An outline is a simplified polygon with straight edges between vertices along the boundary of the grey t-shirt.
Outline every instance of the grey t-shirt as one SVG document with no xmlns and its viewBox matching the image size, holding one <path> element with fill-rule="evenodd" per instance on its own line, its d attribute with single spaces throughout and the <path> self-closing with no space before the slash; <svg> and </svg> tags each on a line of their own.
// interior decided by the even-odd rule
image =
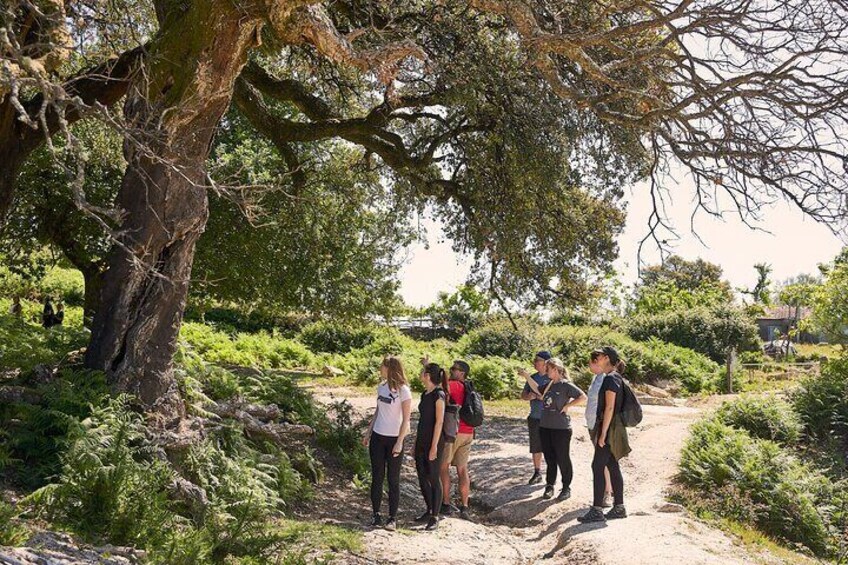
<svg viewBox="0 0 848 565">
<path fill-rule="evenodd" d="M 540 427 L 552 429 L 571 429 L 571 423 L 570 416 L 561 413 L 564 406 L 571 400 L 579 397 L 584 393 L 571 382 L 561 381 L 560 382 L 552 383 L 546 391 L 542 400 L 542 414 L 540 422 Z"/>
</svg>

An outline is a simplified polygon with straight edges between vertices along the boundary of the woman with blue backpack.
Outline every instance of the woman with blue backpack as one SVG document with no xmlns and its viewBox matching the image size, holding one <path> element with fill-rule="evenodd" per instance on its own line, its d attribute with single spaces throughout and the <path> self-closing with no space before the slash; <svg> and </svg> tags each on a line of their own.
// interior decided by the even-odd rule
<svg viewBox="0 0 848 565">
<path fill-rule="evenodd" d="M 578 517 L 578 521 L 585 523 L 627 518 L 623 497 L 623 480 L 619 460 L 628 455 L 630 450 L 625 423 L 622 419 L 622 410 L 625 400 L 625 383 L 621 374 L 626 366 L 617 352 L 612 346 L 605 346 L 592 352 L 592 358 L 596 360 L 599 368 L 605 376 L 598 392 L 596 416 L 596 423 L 590 434 L 594 447 L 594 455 L 592 464 L 593 480 L 593 505 L 585 515 Z M 606 485 L 605 469 L 609 470 L 614 500 L 612 509 L 604 515 L 602 510 Z"/>
</svg>

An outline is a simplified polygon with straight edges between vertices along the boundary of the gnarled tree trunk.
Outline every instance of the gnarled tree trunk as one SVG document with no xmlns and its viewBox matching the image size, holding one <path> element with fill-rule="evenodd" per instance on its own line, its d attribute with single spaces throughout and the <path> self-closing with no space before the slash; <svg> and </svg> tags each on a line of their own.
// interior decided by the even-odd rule
<svg viewBox="0 0 848 565">
<path fill-rule="evenodd" d="M 133 142 L 126 142 L 124 151 L 128 164 L 117 201 L 126 214 L 119 243 L 110 252 L 92 328 L 92 335 L 85 361 L 88 367 L 105 371 L 115 390 L 135 394 L 147 409 L 162 415 L 165 424 L 183 416 L 184 410 L 172 372 L 172 360 L 186 299 L 196 241 L 205 229 L 208 213 L 204 165 L 217 124 L 230 103 L 234 82 L 246 61 L 247 52 L 257 37 L 260 20 L 240 10 L 236 4 L 221 0 L 196 0 L 187 4 L 157 5 L 161 31 L 127 95 L 124 113 L 135 130 Z"/>
</svg>

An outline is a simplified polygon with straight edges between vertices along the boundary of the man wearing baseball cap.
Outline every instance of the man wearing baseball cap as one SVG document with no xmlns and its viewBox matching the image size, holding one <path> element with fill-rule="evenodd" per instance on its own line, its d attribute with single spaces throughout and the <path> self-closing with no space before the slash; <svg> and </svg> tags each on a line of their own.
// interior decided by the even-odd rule
<svg viewBox="0 0 848 565">
<path fill-rule="evenodd" d="M 470 478 L 468 466 L 470 451 L 474 435 L 474 428 L 470 426 L 460 418 L 457 436 L 453 443 L 446 443 L 440 462 L 441 481 L 443 490 L 443 503 L 441 509 L 441 515 L 450 515 L 454 512 L 459 512 L 460 518 L 466 519 L 470 518 L 468 507 L 470 491 Z M 456 360 L 451 367 L 449 381 L 449 392 L 452 403 L 461 407 L 465 399 L 465 381 L 470 371 L 469 364 L 462 360 Z M 458 486 L 461 502 L 458 508 L 451 504 L 451 484 L 450 465 L 457 469 Z"/>
<path fill-rule="evenodd" d="M 534 467 L 534 472 L 528 484 L 533 485 L 541 483 L 543 479 L 541 472 L 542 451 L 542 445 L 539 430 L 539 426 L 543 408 L 542 403 L 542 393 L 550 381 L 547 372 L 546 363 L 552 356 L 550 352 L 543 350 L 536 353 L 533 362 L 536 372 L 530 376 L 524 369 L 519 370 L 519 375 L 527 380 L 520 398 L 530 402 L 530 412 L 527 419 L 529 436 L 529 445 Z M 531 382 L 536 385 L 531 387 Z"/>
</svg>

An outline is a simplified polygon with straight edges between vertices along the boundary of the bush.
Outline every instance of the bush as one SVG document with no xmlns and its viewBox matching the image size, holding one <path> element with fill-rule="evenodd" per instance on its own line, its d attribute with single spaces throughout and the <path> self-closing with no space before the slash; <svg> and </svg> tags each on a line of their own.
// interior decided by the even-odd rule
<svg viewBox="0 0 848 565">
<path fill-rule="evenodd" d="M 496 357 L 529 359 L 534 355 L 538 340 L 537 332 L 524 324 L 520 325 L 517 332 L 508 320 L 500 320 L 485 325 L 468 333 L 459 340 L 458 349 L 465 355 L 474 355 L 484 357 Z"/>
<path fill-rule="evenodd" d="M 23 544 L 29 536 L 28 530 L 22 525 L 18 519 L 18 510 L 13 506 L 0 499 L 0 546 L 15 546 Z"/>
<path fill-rule="evenodd" d="M 562 358 L 566 365 L 579 372 L 575 379 L 584 382 L 588 376 L 586 370 L 591 350 L 603 345 L 613 345 L 628 365 L 624 376 L 633 382 L 658 383 L 678 383 L 688 394 L 718 389 L 721 377 L 719 366 L 702 355 L 691 350 L 653 339 L 643 342 L 637 342 L 622 334 L 604 327 L 588 327 L 552 326 L 544 331 L 543 338 L 554 354 Z"/>
<path fill-rule="evenodd" d="M 346 353 L 354 349 L 360 349 L 375 341 L 376 327 L 369 325 L 356 326 L 325 321 L 319 321 L 304 327 L 299 336 L 300 341 L 307 345 L 312 352 Z"/>
<path fill-rule="evenodd" d="M 733 346 L 739 351 L 758 351 L 760 342 L 756 325 L 741 309 L 724 306 L 711 308 L 703 307 L 675 310 L 651 314 L 641 314 L 630 317 L 625 325 L 625 332 L 635 340 L 642 341 L 654 338 L 699 352 L 717 363 L 724 363 L 728 349 Z"/>
<path fill-rule="evenodd" d="M 67 436 L 79 422 L 90 415 L 92 406 L 100 406 L 108 395 L 108 388 L 103 374 L 98 372 L 76 371 L 65 369 L 56 380 L 34 387 L 33 392 L 41 397 L 41 404 L 13 403 L 0 404 L 0 427 L 7 436 L 4 442 L 5 456 L 0 457 L 0 469 L 13 483 L 31 488 L 40 486 L 60 469 L 59 455 L 65 446 Z"/>
<path fill-rule="evenodd" d="M 808 377 L 802 381 L 799 388 L 794 395 L 794 406 L 799 415 L 807 435 L 820 442 L 827 442 L 834 438 L 844 445 L 848 444 L 848 354 L 839 359 L 822 363 L 821 375 Z"/>
<path fill-rule="evenodd" d="M 300 463 L 306 470 L 310 453 L 306 450 L 298 463 L 274 446 L 266 443 L 255 444 L 246 438 L 240 426 L 225 422 L 210 433 L 204 441 L 191 446 L 179 461 L 180 474 L 205 490 L 209 504 L 202 509 L 174 498 L 172 486 L 177 475 L 167 460 L 158 456 L 158 449 L 149 437 L 141 417 L 131 411 L 128 396 L 121 396 L 95 409 L 90 418 L 77 425 L 69 435 L 68 448 L 62 457 L 62 469 L 57 481 L 38 490 L 25 500 L 42 515 L 88 539 L 138 547 L 147 551 L 151 563 L 181 564 L 223 562 L 230 556 L 253 558 L 266 563 L 281 547 L 285 536 L 272 524 L 289 506 L 312 497 L 311 478 L 319 478 L 314 471 L 307 476 L 297 468 Z"/>
<path fill-rule="evenodd" d="M 46 329 L 38 325 L 15 319 L 8 315 L 0 315 L 0 369 L 18 369 L 23 372 L 31 371 L 38 364 L 55 365 L 64 358 L 69 351 L 76 350 L 87 345 L 90 333 L 86 330 L 69 322 L 64 325 Z M 0 304 L 7 312 L 9 306 Z"/>
<path fill-rule="evenodd" d="M 495 399 L 513 397 L 522 384 L 517 377 L 517 370 L 521 365 L 513 360 L 495 357 L 485 358 L 472 357 L 468 359 L 471 369 L 470 378 L 476 390 L 486 399 Z"/>
<path fill-rule="evenodd" d="M 44 277 L 39 284 L 39 288 L 42 296 L 51 296 L 57 299 L 61 299 L 70 305 L 81 306 L 84 304 L 85 286 L 84 278 L 81 272 L 75 269 L 69 269 L 58 267 L 53 267 L 47 271 Z"/>
<path fill-rule="evenodd" d="M 181 340 L 199 354 L 206 362 L 265 368 L 301 368 L 313 366 L 316 360 L 309 350 L 301 343 L 264 332 L 253 334 L 240 333 L 232 337 L 207 325 L 187 322 L 182 325 L 180 335 Z"/>
<path fill-rule="evenodd" d="M 775 442 L 753 438 L 745 431 L 728 426 L 715 417 L 709 417 L 695 424 L 690 437 L 681 452 L 680 477 L 684 484 L 699 491 L 702 506 L 721 516 L 750 523 L 770 535 L 787 543 L 803 545 L 819 556 L 830 556 L 838 545 L 838 533 L 844 525 L 844 503 L 846 496 L 844 487 L 833 483 L 813 467 L 802 462 Z M 743 493 L 744 497 L 724 496 L 732 492 Z"/>
<path fill-rule="evenodd" d="M 802 431 L 802 423 L 790 404 L 777 398 L 765 398 L 746 396 L 723 404 L 718 410 L 716 414 L 719 420 L 726 425 L 748 432 L 752 437 L 774 441 L 786 445 L 792 445 L 798 442 Z"/>
</svg>

